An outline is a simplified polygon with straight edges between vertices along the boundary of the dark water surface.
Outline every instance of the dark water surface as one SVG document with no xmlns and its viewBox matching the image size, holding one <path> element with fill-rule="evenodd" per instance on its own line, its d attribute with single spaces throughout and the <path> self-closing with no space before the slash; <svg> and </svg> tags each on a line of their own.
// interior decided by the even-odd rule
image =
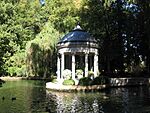
<svg viewBox="0 0 150 113">
<path fill-rule="evenodd" d="M 38 112 L 39 113 L 45 111 L 46 91 L 45 87 L 45 83 L 41 81 L 21 80 L 19 81 L 8 81 L 2 85 L 4 86 L 2 87 L 0 87 L 0 113 L 34 113 Z M 4 96 L 4 100 L 3 98 Z"/>
<path fill-rule="evenodd" d="M 150 113 L 150 87 L 145 86 L 143 87 L 113 88 L 102 92 L 80 93 L 68 93 L 62 92 L 46 91 L 45 86 L 45 82 L 43 81 L 37 81 L 23 80 L 21 81 L 10 81 L 3 84 L 3 87 L 0 87 L 0 113 L 49 113 L 47 112 L 54 113 Z"/>
</svg>

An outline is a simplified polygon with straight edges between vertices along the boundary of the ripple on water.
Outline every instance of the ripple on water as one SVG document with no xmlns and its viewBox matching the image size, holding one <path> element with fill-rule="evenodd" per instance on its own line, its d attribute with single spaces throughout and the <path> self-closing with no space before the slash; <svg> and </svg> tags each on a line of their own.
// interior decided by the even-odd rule
<svg viewBox="0 0 150 113">
<path fill-rule="evenodd" d="M 49 105 L 55 106 L 55 107 L 54 111 L 58 113 L 105 113 L 102 111 L 102 107 L 101 104 L 97 98 L 92 98 L 92 96 L 90 100 L 88 100 L 88 99 L 86 95 L 87 94 L 77 93 L 73 93 L 51 92 L 52 93 L 48 93 L 47 96 L 49 101 Z M 54 104 L 55 103 L 57 104 Z"/>
<path fill-rule="evenodd" d="M 103 92 L 85 93 L 72 93 L 58 92 L 54 92 L 50 91 L 46 93 L 45 84 L 44 82 L 38 81 L 15 81 L 11 82 L 6 82 L 0 89 L 0 113 L 42 113 L 46 112 L 57 113 L 106 113 L 150 113 L 150 87 L 144 87 L 114 88 Z M 12 101 L 12 97 L 16 97 L 16 100 Z M 6 99 L 2 99 L 3 96 Z"/>
</svg>

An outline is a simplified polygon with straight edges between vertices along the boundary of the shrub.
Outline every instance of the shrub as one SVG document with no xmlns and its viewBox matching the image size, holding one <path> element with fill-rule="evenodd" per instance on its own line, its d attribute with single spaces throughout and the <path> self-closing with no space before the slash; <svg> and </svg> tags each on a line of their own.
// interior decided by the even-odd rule
<svg viewBox="0 0 150 113">
<path fill-rule="evenodd" d="M 76 75 L 78 79 L 84 78 L 83 77 L 83 70 L 81 69 L 77 69 L 76 71 Z"/>
<path fill-rule="evenodd" d="M 21 68 L 16 66 L 12 67 L 8 67 L 8 72 L 10 75 L 11 76 L 18 76 L 19 77 L 26 76 L 26 66 L 24 65 L 23 64 Z"/>
<path fill-rule="evenodd" d="M 52 79 L 51 83 L 52 82 L 53 83 L 57 83 L 58 82 L 57 79 Z"/>
<path fill-rule="evenodd" d="M 91 85 L 92 79 L 88 77 L 84 77 L 79 80 L 79 84 L 77 85 L 86 86 Z"/>
<path fill-rule="evenodd" d="M 53 73 L 51 73 L 50 76 L 51 80 L 56 79 L 57 79 L 57 76 Z"/>
<path fill-rule="evenodd" d="M 13 66 L 15 67 L 8 67 L 8 72 L 10 75 L 11 76 L 16 76 L 16 69 L 17 71 L 18 67 Z"/>
<path fill-rule="evenodd" d="M 62 73 L 64 79 L 67 80 L 67 79 L 71 79 L 71 70 L 67 69 L 65 69 Z"/>
<path fill-rule="evenodd" d="M 105 76 L 101 76 L 94 78 L 94 80 L 92 81 L 92 85 L 97 85 L 108 84 L 109 82 L 109 78 Z"/>
<path fill-rule="evenodd" d="M 71 79 L 68 79 L 63 81 L 63 85 L 74 85 L 75 83 L 75 81 Z"/>
<path fill-rule="evenodd" d="M 88 73 L 88 77 L 93 78 L 94 78 L 94 72 L 93 71 L 89 71 Z"/>
<path fill-rule="evenodd" d="M 17 68 L 16 73 L 18 77 L 23 77 L 24 76 L 25 78 L 26 74 L 26 70 L 27 72 L 26 67 L 25 65 L 21 65 L 23 66 L 21 68 Z"/>
</svg>

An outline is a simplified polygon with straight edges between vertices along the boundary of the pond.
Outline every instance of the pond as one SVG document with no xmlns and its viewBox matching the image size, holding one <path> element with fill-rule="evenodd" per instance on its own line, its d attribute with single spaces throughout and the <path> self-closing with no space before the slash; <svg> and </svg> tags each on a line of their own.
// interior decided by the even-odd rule
<svg viewBox="0 0 150 113">
<path fill-rule="evenodd" d="M 150 87 L 145 86 L 141 87 L 116 88 L 107 89 L 107 90 L 101 92 L 77 93 L 56 92 L 52 91 L 47 91 L 45 88 L 45 82 L 43 81 L 19 80 L 21 81 L 9 81 L 4 84 L 3 83 L 3 87 L 0 87 L 0 113 L 44 113 L 48 112 L 53 113 L 150 113 Z"/>
</svg>

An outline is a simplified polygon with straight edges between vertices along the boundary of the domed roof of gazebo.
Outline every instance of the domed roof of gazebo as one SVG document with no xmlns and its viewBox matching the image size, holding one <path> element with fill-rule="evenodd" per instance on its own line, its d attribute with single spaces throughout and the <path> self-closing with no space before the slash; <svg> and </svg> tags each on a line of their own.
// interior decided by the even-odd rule
<svg viewBox="0 0 150 113">
<path fill-rule="evenodd" d="M 81 28 L 78 24 L 74 29 L 63 37 L 58 43 L 74 42 L 96 42 L 95 38 L 90 35 L 91 34 L 81 29 Z"/>
<path fill-rule="evenodd" d="M 57 45 L 58 49 L 63 48 L 69 48 L 73 47 L 78 48 L 76 47 L 80 48 L 79 47 L 85 48 L 86 47 L 94 48 L 98 48 L 98 44 L 94 37 L 91 36 L 90 33 L 87 32 L 81 29 L 81 28 L 78 24 L 72 31 L 67 34 L 61 39 L 60 40 Z"/>
</svg>

